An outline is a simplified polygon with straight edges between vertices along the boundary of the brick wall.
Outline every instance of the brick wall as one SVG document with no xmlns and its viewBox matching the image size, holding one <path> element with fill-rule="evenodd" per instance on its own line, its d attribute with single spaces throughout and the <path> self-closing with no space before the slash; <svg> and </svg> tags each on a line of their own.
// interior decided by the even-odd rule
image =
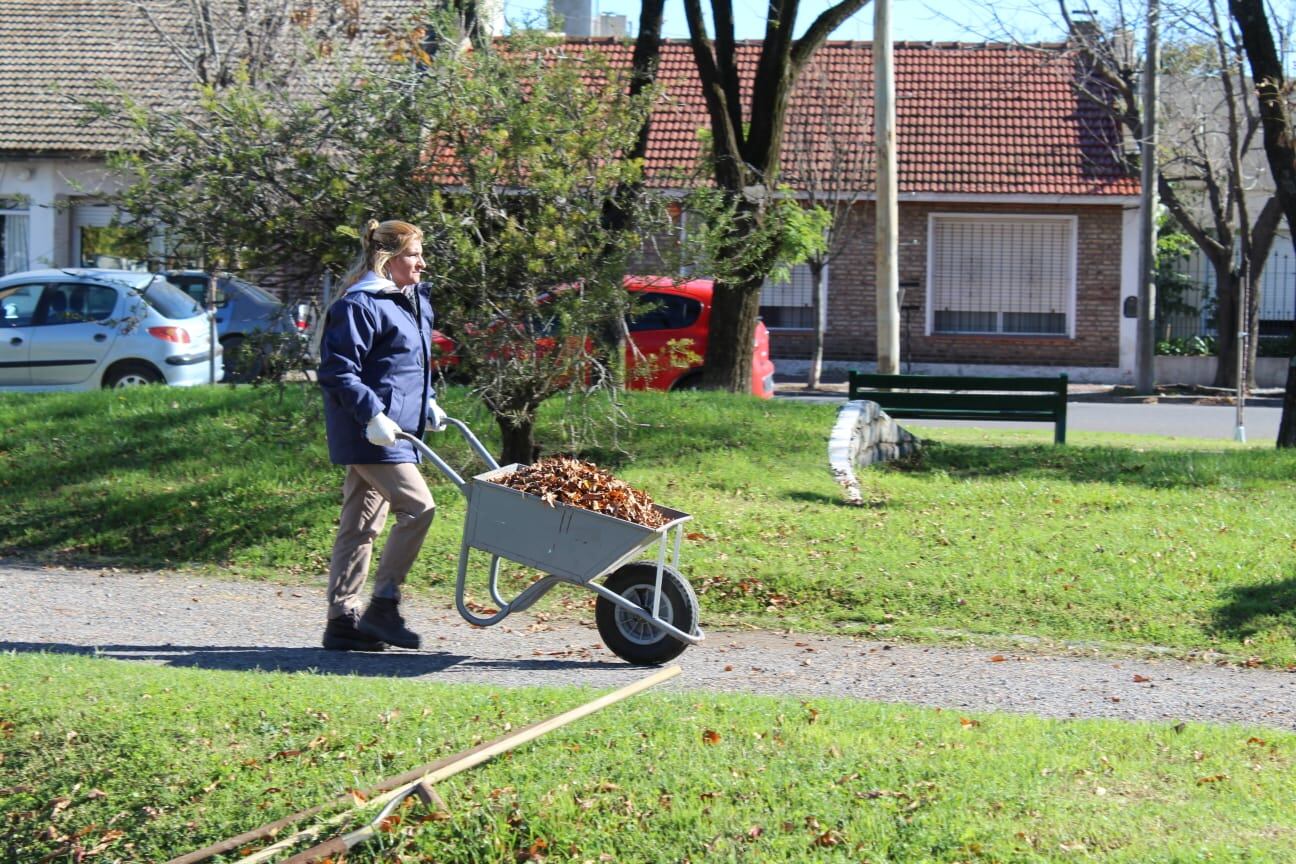
<svg viewBox="0 0 1296 864">
<path fill-rule="evenodd" d="M 905 288 L 901 314 L 901 357 L 919 363 L 979 363 L 1114 367 L 1119 365 L 1119 347 L 1122 216 L 1121 206 L 1039 206 L 930 203 L 904 203 L 900 204 L 899 281 Z M 932 212 L 1073 215 L 1078 218 L 1075 338 L 984 335 L 925 335 L 926 309 L 928 218 Z M 873 205 L 867 202 L 859 206 L 846 229 L 851 233 L 844 252 L 830 264 L 828 327 L 825 337 L 825 360 L 868 361 L 876 356 L 874 245 Z M 771 346 L 774 358 L 808 358 L 811 342 L 808 335 L 774 331 Z"/>
</svg>

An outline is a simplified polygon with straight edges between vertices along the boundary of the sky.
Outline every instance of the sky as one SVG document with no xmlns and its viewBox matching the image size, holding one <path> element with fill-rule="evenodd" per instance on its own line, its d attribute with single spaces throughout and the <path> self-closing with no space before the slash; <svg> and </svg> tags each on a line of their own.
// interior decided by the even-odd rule
<svg viewBox="0 0 1296 864">
<path fill-rule="evenodd" d="M 892 0 L 892 38 L 897 41 L 1003 41 L 1003 25 L 995 23 L 995 16 L 1008 23 L 1017 38 L 1027 41 L 1060 41 L 1063 33 L 1053 22 L 1058 17 L 1054 0 L 996 0 Z M 734 6 L 736 39 L 754 39 L 763 38 L 766 6 L 759 0 L 732 0 Z M 875 7 L 870 3 L 835 31 L 831 38 L 839 40 L 871 40 Z M 590 0 L 595 17 L 602 12 L 627 16 L 630 36 L 636 33 L 640 3 L 636 0 Z M 663 35 L 669 38 L 686 38 L 689 34 L 681 0 L 667 0 L 663 21 Z M 545 8 L 545 0 L 505 0 L 505 15 L 511 21 L 526 19 L 536 20 Z M 830 2 L 826 0 L 803 0 L 797 23 L 799 34 Z M 709 0 L 702 0 L 703 10 L 709 9 Z"/>
</svg>

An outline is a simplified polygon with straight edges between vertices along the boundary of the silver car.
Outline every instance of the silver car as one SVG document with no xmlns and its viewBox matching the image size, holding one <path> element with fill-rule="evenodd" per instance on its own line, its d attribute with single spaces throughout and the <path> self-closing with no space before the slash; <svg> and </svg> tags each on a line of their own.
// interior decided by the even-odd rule
<svg viewBox="0 0 1296 864">
<path fill-rule="evenodd" d="M 67 268 L 19 272 L 0 279 L 0 390 L 80 390 L 159 383 L 181 386 L 204 384 L 212 380 L 223 376 L 221 349 L 216 345 L 214 359 L 207 314 L 193 299 L 160 275 L 120 270 Z"/>
</svg>

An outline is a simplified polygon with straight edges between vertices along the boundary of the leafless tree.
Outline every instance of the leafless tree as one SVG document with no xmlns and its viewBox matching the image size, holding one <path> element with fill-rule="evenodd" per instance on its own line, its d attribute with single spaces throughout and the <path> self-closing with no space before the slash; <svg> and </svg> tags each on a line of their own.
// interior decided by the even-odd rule
<svg viewBox="0 0 1296 864">
<path fill-rule="evenodd" d="M 239 73 L 247 75 L 250 83 L 282 83 L 296 71 L 303 57 L 303 46 L 308 43 L 323 53 L 330 53 L 335 39 L 350 40 L 360 35 L 360 0 L 191 0 L 127 0 L 197 83 L 217 87 L 228 87 Z"/>
<path fill-rule="evenodd" d="M 851 242 L 859 240 L 859 226 L 853 216 L 871 181 L 870 150 L 864 146 L 872 123 L 872 116 L 862 88 L 852 88 L 847 93 L 829 92 L 839 90 L 823 63 L 812 62 L 793 90 L 793 102 L 809 106 L 832 106 L 832 110 L 817 111 L 813 114 L 793 112 L 799 119 L 790 125 L 785 136 L 783 168 L 785 179 L 804 196 L 807 205 L 820 207 L 831 216 L 824 249 L 810 255 L 806 262 L 811 274 L 812 310 L 814 333 L 806 386 L 816 390 L 820 382 L 824 349 L 827 293 L 824 280 L 832 262 L 842 254 Z"/>
<path fill-rule="evenodd" d="M 1172 26 L 1175 38 L 1165 41 L 1161 91 L 1157 192 L 1160 200 L 1208 261 L 1215 275 L 1219 356 L 1215 385 L 1230 386 L 1238 379 L 1238 332 L 1258 332 L 1261 278 L 1281 220 L 1281 210 L 1274 196 L 1260 192 L 1265 165 L 1253 158 L 1261 123 L 1249 90 L 1244 57 L 1235 29 L 1214 0 L 1206 2 L 1163 7 L 1162 21 Z M 1132 141 L 1141 141 L 1145 131 L 1139 92 L 1143 64 L 1132 37 L 1137 21 L 1126 4 L 1115 4 L 1116 17 L 1099 26 L 1096 11 L 1077 21 L 1068 3 L 1059 0 L 1059 13 L 1083 52 L 1090 74 L 1084 95 L 1112 108 Z M 1245 356 L 1247 387 L 1253 386 L 1257 339 L 1251 338 Z"/>
<path fill-rule="evenodd" d="M 838 26 L 866 5 L 869 0 L 839 0 L 821 11 L 797 37 L 800 0 L 770 0 L 766 13 L 766 25 L 749 91 L 744 92 L 736 41 L 732 0 L 709 0 L 714 39 L 710 35 L 701 0 L 683 0 L 694 58 L 710 121 L 713 181 L 735 206 L 738 217 L 723 258 L 745 261 L 732 275 L 717 281 L 712 308 L 712 334 L 705 353 L 703 386 L 746 393 L 751 380 L 751 345 L 758 315 L 760 290 L 766 276 L 777 264 L 773 245 L 768 253 L 751 255 L 752 242 L 769 223 L 781 159 L 785 126 L 792 88 L 816 51 Z"/>
<path fill-rule="evenodd" d="M 1241 33 L 1255 84 L 1258 107 L 1263 125 L 1263 139 L 1267 160 L 1275 180 L 1276 194 L 1296 245 L 1296 139 L 1293 135 L 1291 100 L 1291 91 L 1262 0 L 1230 0 L 1231 14 Z M 1279 448 L 1296 447 L 1296 351 L 1288 367 L 1282 414 L 1276 443 Z"/>
</svg>

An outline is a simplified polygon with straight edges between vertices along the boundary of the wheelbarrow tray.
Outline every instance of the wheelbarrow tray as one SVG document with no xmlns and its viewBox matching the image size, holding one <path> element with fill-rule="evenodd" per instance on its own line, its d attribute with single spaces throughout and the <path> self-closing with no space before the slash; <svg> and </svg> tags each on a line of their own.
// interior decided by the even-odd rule
<svg viewBox="0 0 1296 864">
<path fill-rule="evenodd" d="M 551 504 L 539 497 L 499 483 L 521 466 L 513 464 L 476 475 L 466 485 L 468 503 L 463 542 L 469 546 L 583 585 L 640 556 L 651 544 L 663 540 L 667 531 L 692 518 L 689 514 L 659 505 L 653 505 L 668 522 L 655 529 L 602 513 L 559 503 Z"/>
</svg>

